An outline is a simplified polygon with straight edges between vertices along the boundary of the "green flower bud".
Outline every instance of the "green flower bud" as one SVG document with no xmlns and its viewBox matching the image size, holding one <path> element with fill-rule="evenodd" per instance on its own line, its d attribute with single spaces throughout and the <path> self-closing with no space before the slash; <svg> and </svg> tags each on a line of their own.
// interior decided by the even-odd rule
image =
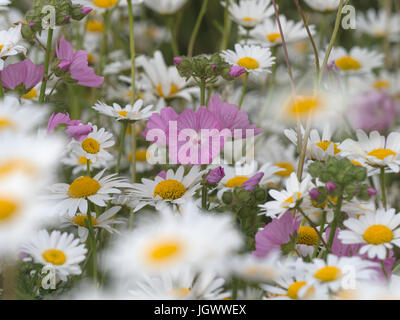
<svg viewBox="0 0 400 320">
<path fill-rule="evenodd" d="M 222 202 L 223 200 L 224 204 L 229 205 L 231 204 L 233 200 L 233 196 L 231 191 L 226 191 L 222 196 Z"/>
</svg>

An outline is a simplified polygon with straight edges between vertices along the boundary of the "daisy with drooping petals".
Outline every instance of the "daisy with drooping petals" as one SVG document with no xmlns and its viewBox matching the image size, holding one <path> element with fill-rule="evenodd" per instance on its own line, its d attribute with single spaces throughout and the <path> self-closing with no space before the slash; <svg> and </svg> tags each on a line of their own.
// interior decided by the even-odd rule
<svg viewBox="0 0 400 320">
<path fill-rule="evenodd" d="M 229 295 L 226 291 L 225 293 L 223 287 L 225 280 L 217 276 L 214 272 L 206 271 L 199 273 L 195 272 L 189 268 L 185 268 L 182 270 L 168 272 L 159 276 L 155 276 L 151 277 L 146 275 L 136 283 L 132 289 L 129 292 L 132 298 L 136 300 L 218 300 Z"/>
<path fill-rule="evenodd" d="M 82 271 L 79 265 L 85 258 L 87 251 L 83 244 L 80 244 L 78 239 L 75 239 L 72 234 L 62 233 L 59 231 L 53 231 L 50 235 L 45 229 L 38 232 L 35 238 L 31 240 L 23 246 L 22 251 L 32 257 L 35 263 L 41 264 L 45 266 L 50 265 L 56 272 L 56 276 L 63 281 L 67 281 L 67 277 L 70 275 L 79 275 Z"/>
<path fill-rule="evenodd" d="M 307 269 L 311 276 L 309 279 L 311 285 L 317 284 L 325 286 L 334 292 L 339 290 L 342 285 L 343 278 L 350 273 L 355 276 L 355 282 L 364 281 L 369 281 L 377 272 L 374 268 L 380 265 L 376 263 L 368 260 L 364 260 L 357 256 L 349 257 L 339 257 L 332 254 L 328 254 L 326 263 L 323 259 L 314 259 L 312 263 L 307 265 Z"/>
<path fill-rule="evenodd" d="M 384 210 L 382 207 L 375 212 L 369 212 L 357 219 L 353 218 L 345 220 L 344 225 L 350 230 L 344 230 L 339 233 L 339 239 L 345 244 L 366 244 L 361 247 L 359 253 L 363 254 L 367 253 L 369 258 L 378 258 L 382 260 L 388 256 L 388 251 L 395 246 L 400 247 L 400 215 L 395 213 L 395 209 Z"/>
<path fill-rule="evenodd" d="M 367 49 L 355 46 L 349 51 L 348 51 L 341 47 L 334 47 L 331 52 L 328 61 L 328 65 L 335 65 L 342 73 L 347 74 L 353 74 L 368 73 L 377 68 L 383 66 L 384 55 L 375 51 L 371 51 Z M 324 57 L 326 53 L 324 51 L 320 56 Z"/>
<path fill-rule="evenodd" d="M 270 47 L 280 45 L 282 44 L 282 41 L 280 31 L 278 25 L 275 20 L 267 19 L 261 24 L 252 30 L 251 30 L 249 35 L 251 39 L 262 45 Z M 280 19 L 282 30 L 286 43 L 290 43 L 305 39 L 309 36 L 308 35 L 304 27 L 303 22 L 296 22 L 291 20 L 287 20 L 286 16 L 280 15 Z M 315 25 L 309 25 L 309 28 L 312 35 L 316 34 L 315 33 Z"/>
<path fill-rule="evenodd" d="M 167 66 L 161 51 L 154 51 L 154 57 L 139 56 L 136 60 L 137 66 L 143 68 L 145 72 L 143 76 L 144 80 L 152 85 L 150 89 L 152 94 L 157 100 L 157 105 L 156 109 L 158 110 L 166 106 L 166 101 L 175 98 L 181 98 L 187 101 L 192 101 L 192 95 L 199 95 L 199 89 L 194 87 L 188 87 L 188 83 L 178 73 L 176 66 Z"/>
<path fill-rule="evenodd" d="M 1 30 L 0 33 L 0 72 L 4 67 L 4 59 L 10 56 L 16 55 L 20 53 L 26 54 L 27 49 L 20 44 L 23 40 L 21 32 L 22 25 L 18 23 L 18 25 L 7 30 Z"/>
<path fill-rule="evenodd" d="M 183 166 L 181 166 L 174 172 L 171 168 L 167 172 L 165 178 L 157 175 L 154 180 L 146 179 L 147 178 L 142 179 L 142 183 L 137 183 L 132 185 L 132 189 L 131 196 L 135 198 L 139 198 L 139 205 L 134 210 L 135 212 L 147 205 L 151 205 L 159 209 L 169 203 L 173 205 L 182 205 L 189 200 L 200 186 L 200 181 L 202 177 L 203 171 L 200 171 L 200 166 L 192 166 L 191 170 L 185 175 Z"/>
<path fill-rule="evenodd" d="M 275 200 L 267 202 L 263 205 L 260 205 L 260 207 L 265 214 L 270 217 L 274 218 L 276 217 L 280 218 L 287 210 L 293 209 L 296 205 L 298 200 L 305 196 L 310 186 L 311 176 L 307 175 L 303 180 L 304 181 L 299 182 L 297 177 L 294 171 L 286 181 L 286 190 L 279 191 L 275 190 L 270 190 L 269 193 Z"/>
<path fill-rule="evenodd" d="M 267 72 L 271 72 L 270 68 L 275 62 L 275 57 L 273 57 L 269 48 L 263 48 L 259 46 L 252 45 L 250 46 L 246 45 L 242 46 L 239 44 L 235 44 L 235 51 L 230 50 L 226 50 L 221 53 L 222 58 L 231 65 L 238 66 L 245 68 L 247 72 L 254 73 Z"/>
<path fill-rule="evenodd" d="M 111 164 L 103 159 L 99 159 L 95 162 L 93 162 L 86 157 L 86 152 L 81 148 L 75 148 L 67 153 L 64 158 L 61 159 L 61 161 L 65 166 L 73 167 L 72 174 L 75 175 L 81 172 L 87 172 L 87 162 L 89 161 L 90 168 L 93 170 L 94 169 L 106 168 Z"/>
<path fill-rule="evenodd" d="M 362 13 L 357 15 L 357 30 L 361 32 L 369 35 L 373 37 L 381 39 L 386 37 L 390 40 L 396 42 L 400 41 L 400 17 L 397 13 L 388 17 L 387 12 L 384 10 L 375 11 L 374 9 L 369 9 L 365 15 Z"/>
<path fill-rule="evenodd" d="M 274 14 L 274 10 L 271 5 L 271 0 L 240 0 L 239 3 L 231 2 L 228 9 L 230 15 L 234 21 L 242 27 L 250 29 L 261 23 L 266 19 Z M 223 3 L 224 7 L 227 4 Z"/>
<path fill-rule="evenodd" d="M 79 150 L 78 152 L 84 151 L 83 156 L 88 160 L 92 161 L 93 163 L 105 161 L 109 160 L 113 157 L 106 149 L 112 147 L 115 143 L 113 139 L 112 140 L 113 135 L 105 130 L 104 128 L 98 129 L 97 126 L 93 125 L 90 123 L 88 124 L 92 126 L 93 130 L 85 139 L 79 142 L 77 141 L 71 141 L 70 146 L 71 150 Z"/>
<path fill-rule="evenodd" d="M 86 214 L 88 209 L 88 201 L 89 201 L 101 207 L 106 207 L 106 202 L 112 199 L 112 194 L 118 194 L 122 192 L 118 188 L 127 188 L 132 185 L 115 176 L 115 174 L 102 177 L 105 171 L 105 169 L 92 178 L 87 176 L 82 176 L 77 178 L 70 184 L 61 183 L 53 185 L 49 189 L 54 194 L 49 196 L 50 199 L 56 199 L 60 201 L 56 206 L 56 207 L 61 215 L 68 213 L 68 215 L 73 216 L 79 211 L 82 213 Z"/>
<path fill-rule="evenodd" d="M 364 163 L 374 168 L 385 168 L 386 171 L 391 172 L 400 172 L 400 133 L 396 132 L 392 132 L 386 137 L 381 135 L 376 131 L 371 132 L 369 136 L 363 130 L 357 130 L 356 134 L 359 141 L 355 141 L 350 139 L 345 140 L 341 145 L 344 156 L 348 156 L 361 163 Z"/>
<path fill-rule="evenodd" d="M 97 111 L 108 116 L 116 118 L 118 120 L 126 120 L 130 121 L 147 120 L 151 116 L 153 112 L 152 110 L 153 106 L 151 105 L 147 106 L 143 108 L 143 100 L 139 99 L 141 100 L 137 100 L 133 106 L 129 105 L 123 108 L 119 105 L 115 103 L 111 106 L 107 105 L 103 102 L 99 102 L 92 107 Z"/>
<path fill-rule="evenodd" d="M 332 136 L 332 132 L 329 126 L 325 126 L 321 137 L 317 129 L 311 129 L 307 147 L 306 154 L 309 159 L 321 161 L 326 161 L 329 157 L 338 156 L 340 155 L 341 150 L 338 143 L 331 141 Z M 291 142 L 295 145 L 297 145 L 297 133 L 294 129 L 289 129 L 284 131 L 285 134 Z M 305 129 L 301 128 L 303 137 L 304 139 L 304 130 Z"/>
<path fill-rule="evenodd" d="M 340 2 L 340 0 L 305 0 L 308 6 L 317 11 L 324 12 L 334 11 L 338 9 Z"/>
<path fill-rule="evenodd" d="M 106 265 L 115 277 L 126 279 L 127 276 L 136 278 L 142 274 L 153 275 L 159 275 L 166 272 L 182 270 L 191 266 L 194 271 L 206 270 L 211 267 L 217 269 L 226 266 L 227 262 L 235 252 L 241 248 L 242 242 L 241 234 L 236 229 L 230 216 L 222 214 L 212 215 L 201 213 L 193 202 L 189 202 L 183 209 L 181 214 L 165 211 L 153 219 L 145 218 L 138 222 L 137 228 L 119 238 L 115 245 L 111 248 L 106 256 Z"/>
</svg>

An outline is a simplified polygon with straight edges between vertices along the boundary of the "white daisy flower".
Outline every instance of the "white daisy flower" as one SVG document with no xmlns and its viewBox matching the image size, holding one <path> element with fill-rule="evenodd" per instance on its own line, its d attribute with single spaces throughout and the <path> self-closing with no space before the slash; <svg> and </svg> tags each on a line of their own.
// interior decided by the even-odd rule
<svg viewBox="0 0 400 320">
<path fill-rule="evenodd" d="M 306 154 L 308 158 L 312 160 L 325 161 L 330 157 L 336 156 L 340 155 L 341 150 L 338 143 L 331 141 L 332 136 L 332 132 L 329 126 L 325 126 L 323 130 L 322 136 L 321 137 L 317 129 L 313 129 L 310 131 L 310 135 L 308 140 Z M 284 131 L 284 132 L 287 137 L 293 144 L 297 146 L 297 132 L 292 129 L 288 129 Z M 304 140 L 304 129 L 302 128 L 302 137 Z"/>
<path fill-rule="evenodd" d="M 279 28 L 277 22 L 272 19 L 267 19 L 261 24 L 252 30 L 251 30 L 249 35 L 251 39 L 262 45 L 270 47 L 280 45 L 282 44 L 282 41 Z M 286 43 L 290 43 L 305 39 L 309 36 L 308 35 L 303 23 L 304 22 L 297 22 L 287 19 L 284 15 L 280 15 L 280 19 L 282 30 Z M 309 25 L 309 28 L 312 35 L 316 34 L 315 33 L 315 25 Z"/>
<path fill-rule="evenodd" d="M 6 95 L 4 99 L 0 101 L 0 132 L 10 131 L 13 132 L 23 132 L 25 133 L 30 131 L 37 127 L 43 122 L 46 116 L 47 112 L 46 108 L 30 103 L 20 103 L 16 97 Z"/>
<path fill-rule="evenodd" d="M 75 175 L 82 172 L 87 172 L 87 163 L 89 160 L 90 170 L 97 169 L 108 167 L 108 162 L 102 159 L 97 159 L 99 161 L 93 162 L 86 157 L 86 152 L 81 148 L 74 148 L 65 155 L 61 160 L 62 163 L 67 166 L 73 167 L 72 174 Z"/>
<path fill-rule="evenodd" d="M 94 163 L 99 162 L 97 161 L 103 162 L 112 159 L 112 155 L 105 149 L 112 147 L 115 143 L 113 139 L 112 140 L 113 135 L 105 130 L 104 128 L 98 129 L 96 125 L 88 124 L 92 126 L 93 130 L 83 141 L 79 142 L 74 140 L 70 142 L 69 148 L 72 150 L 79 150 L 76 152 L 81 153 L 82 149 L 84 152 L 83 156 Z"/>
<path fill-rule="evenodd" d="M 334 11 L 338 9 L 340 2 L 340 0 L 305 0 L 308 6 L 317 11 L 324 12 Z"/>
<path fill-rule="evenodd" d="M 126 120 L 130 121 L 147 120 L 152 115 L 153 111 L 152 108 L 153 108 L 152 104 L 143 108 L 143 100 L 140 99 L 135 102 L 134 106 L 128 105 L 124 108 L 119 105 L 115 103 L 111 106 L 107 105 L 100 101 L 92 107 L 97 111 L 108 116 L 116 118 L 118 120 Z"/>
<path fill-rule="evenodd" d="M 79 275 L 82 271 L 79 265 L 83 260 L 84 262 L 87 251 L 84 245 L 79 243 L 79 239 L 75 239 L 72 234 L 62 233 L 59 231 L 53 231 L 50 235 L 47 230 L 40 230 L 37 235 L 22 247 L 22 251 L 30 255 L 35 263 L 39 263 L 45 266 L 50 265 L 56 272 L 57 277 L 63 281 L 67 281 L 67 277 L 70 275 Z"/>
<path fill-rule="evenodd" d="M 375 168 L 385 168 L 386 171 L 391 172 L 400 172 L 400 133 L 394 132 L 390 133 L 387 137 L 382 136 L 376 131 L 371 132 L 369 136 L 363 130 L 357 130 L 356 134 L 359 141 L 355 141 L 350 139 L 345 140 L 340 146 L 344 156 L 348 156 L 361 163 L 362 164 L 366 164 Z"/>
<path fill-rule="evenodd" d="M 60 202 L 56 204 L 56 208 L 62 216 L 66 213 L 73 217 L 79 210 L 82 213 L 86 214 L 88 209 L 88 201 L 89 201 L 101 207 L 106 207 L 106 202 L 112 199 L 112 194 L 120 194 L 121 192 L 119 188 L 127 188 L 132 186 L 123 179 L 119 178 L 114 174 L 102 177 L 105 171 L 105 169 L 92 178 L 87 176 L 82 176 L 77 178 L 70 184 L 61 183 L 53 185 L 49 189 L 54 194 L 49 196 L 50 199 L 55 199 Z"/>
<path fill-rule="evenodd" d="M 8 9 L 8 7 L 7 6 L 11 3 L 10 0 L 0 0 L 0 11 L 7 11 Z"/>
<path fill-rule="evenodd" d="M 396 14 L 389 17 L 387 16 L 387 12 L 384 10 L 375 11 L 374 9 L 370 9 L 364 14 L 360 12 L 357 16 L 357 30 L 362 33 L 367 34 L 373 37 L 381 39 L 387 36 L 391 41 L 398 42 L 400 39 L 400 16 Z"/>
<path fill-rule="evenodd" d="M 355 46 L 348 51 L 341 47 L 334 47 L 331 52 L 328 61 L 328 65 L 335 65 L 342 73 L 347 74 L 363 74 L 371 72 L 374 69 L 379 68 L 383 66 L 384 59 L 384 55 L 375 51 L 371 51 L 367 49 Z M 325 58 L 326 52 L 321 52 L 320 56 Z"/>
<path fill-rule="evenodd" d="M 92 225 L 96 234 L 99 229 L 103 229 L 112 234 L 119 234 L 119 230 L 115 229 L 113 225 L 125 224 L 125 221 L 122 219 L 114 218 L 121 208 L 120 206 L 115 206 L 105 211 L 104 213 L 97 217 L 95 212 L 91 212 Z M 89 230 L 87 226 L 87 222 L 88 218 L 87 214 L 78 213 L 74 216 L 67 215 L 63 217 L 63 222 L 62 226 L 68 226 L 73 225 L 78 228 L 78 235 L 81 242 L 85 242 L 87 239 L 89 234 Z"/>
<path fill-rule="evenodd" d="M 20 53 L 26 54 L 27 49 L 23 46 L 21 44 L 23 40 L 21 32 L 22 25 L 18 23 L 18 25 L 7 30 L 1 30 L 0 33 L 0 72 L 4 67 L 4 59 L 10 56 L 16 55 Z"/>
<path fill-rule="evenodd" d="M 160 14 L 165 15 L 169 15 L 173 14 L 179 10 L 186 4 L 187 0 L 144 0 L 144 4 L 149 8 L 155 11 Z"/>
<path fill-rule="evenodd" d="M 251 73 L 270 72 L 271 65 L 275 64 L 275 57 L 273 57 L 269 48 L 263 48 L 259 46 L 251 45 L 252 46 L 245 45 L 235 44 L 235 51 L 229 50 L 225 50 L 221 53 L 221 57 L 228 63 L 232 65 L 240 66 L 246 69 L 246 71 Z"/>
<path fill-rule="evenodd" d="M 286 190 L 279 191 L 275 190 L 270 190 L 269 193 L 275 200 L 267 202 L 263 205 L 259 206 L 266 215 L 272 218 L 279 218 L 288 210 L 293 209 L 296 205 L 298 200 L 305 196 L 310 186 L 311 176 L 307 175 L 303 180 L 304 181 L 299 182 L 297 177 L 294 171 L 286 181 Z"/>
<path fill-rule="evenodd" d="M 100 14 L 103 13 L 107 10 L 111 9 L 117 5 L 118 5 L 119 0 L 72 0 L 73 4 L 77 4 L 85 6 L 90 7 Z M 134 3 L 137 0 L 133 0 Z"/>
<path fill-rule="evenodd" d="M 352 257 L 339 257 L 332 254 L 328 254 L 327 261 L 320 259 L 314 259 L 312 263 L 307 265 L 307 269 L 311 276 L 309 279 L 310 285 L 318 284 L 325 286 L 334 292 L 339 290 L 342 286 L 343 281 L 346 276 L 354 276 L 356 285 L 360 281 L 369 281 L 371 277 L 376 276 L 377 271 L 373 268 L 379 267 L 379 264 L 368 260 L 364 260 L 359 257 L 354 256 Z"/>
<path fill-rule="evenodd" d="M 274 14 L 274 9 L 271 5 L 271 0 L 241 0 L 237 3 L 233 1 L 230 2 L 228 10 L 230 15 L 234 21 L 242 27 L 250 29 L 261 23 L 266 19 Z M 227 4 L 221 3 L 225 6 Z"/>
<path fill-rule="evenodd" d="M 344 224 L 349 230 L 340 231 L 339 238 L 345 244 L 366 244 L 360 248 L 360 254 L 364 254 L 367 253 L 369 258 L 378 258 L 382 260 L 388 256 L 388 250 L 392 249 L 395 246 L 400 247 L 400 229 L 398 229 L 400 225 L 400 215 L 396 213 L 394 209 L 385 210 L 381 208 L 374 213 L 369 212 L 357 219 L 351 218 L 344 221 Z"/>
<path fill-rule="evenodd" d="M 134 207 L 134 213 L 147 205 L 151 205 L 158 209 L 162 208 L 168 203 L 176 206 L 181 206 L 191 199 L 197 190 L 201 187 L 200 182 L 202 178 L 203 171 L 200 171 L 200 166 L 193 166 L 185 176 L 183 166 L 181 166 L 174 172 L 171 168 L 167 171 L 165 179 L 161 176 L 157 176 L 152 180 L 144 178 L 142 179 L 142 183 L 137 183 L 132 185 L 131 197 L 139 199 L 139 203 L 135 209 Z"/>
<path fill-rule="evenodd" d="M 225 280 L 217 276 L 214 272 L 206 271 L 198 273 L 189 268 L 184 268 L 183 270 L 167 272 L 160 275 L 151 277 L 146 275 L 135 283 L 134 287 L 129 292 L 132 299 L 139 300 L 217 300 L 231 296 L 224 289 Z"/>
<path fill-rule="evenodd" d="M 212 215 L 200 213 L 195 205 L 190 202 L 185 207 L 182 214 L 178 214 L 167 211 L 152 219 L 146 218 L 139 220 L 135 229 L 119 238 L 113 247 L 109 250 L 106 260 L 106 265 L 112 272 L 114 276 L 123 279 L 127 277 L 137 277 L 143 274 L 152 275 L 158 275 L 174 270 L 178 271 L 191 266 L 194 271 L 204 270 L 208 268 L 220 268 L 225 267 L 228 260 L 242 245 L 241 235 L 235 228 L 231 216 L 222 214 Z"/>
<path fill-rule="evenodd" d="M 187 101 L 192 101 L 192 95 L 199 95 L 199 89 L 194 87 L 188 87 L 188 83 L 180 76 L 175 66 L 167 66 L 164 60 L 162 53 L 159 51 L 155 51 L 153 58 L 143 56 L 139 56 L 136 60 L 137 67 L 141 67 L 145 70 L 145 75 L 143 75 L 152 86 L 151 91 L 152 95 L 158 100 L 156 110 L 166 106 L 166 101 L 175 98 L 181 98 Z"/>
</svg>

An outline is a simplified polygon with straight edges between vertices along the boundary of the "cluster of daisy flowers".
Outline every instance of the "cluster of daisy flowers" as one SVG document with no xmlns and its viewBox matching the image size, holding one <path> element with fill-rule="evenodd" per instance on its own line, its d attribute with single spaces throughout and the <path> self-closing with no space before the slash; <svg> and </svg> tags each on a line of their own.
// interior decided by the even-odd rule
<svg viewBox="0 0 400 320">
<path fill-rule="evenodd" d="M 345 0 L 308 0 L 289 3 L 273 0 L 229 0 L 219 1 L 155 0 L 40 0 L 15 2 L 0 0 L 0 272 L 3 278 L 0 299 L 97 299 L 170 300 L 373 299 L 400 298 L 400 205 L 399 198 L 400 146 L 399 117 L 400 79 L 400 14 L 398 6 L 388 0 L 384 6 L 361 4 L 350 24 L 358 25 L 355 31 L 342 28 Z M 43 7 L 54 6 L 54 21 L 46 25 Z M 182 36 L 184 29 L 191 30 L 190 40 Z M 188 21 L 187 16 L 195 16 L 197 21 Z"/>
</svg>

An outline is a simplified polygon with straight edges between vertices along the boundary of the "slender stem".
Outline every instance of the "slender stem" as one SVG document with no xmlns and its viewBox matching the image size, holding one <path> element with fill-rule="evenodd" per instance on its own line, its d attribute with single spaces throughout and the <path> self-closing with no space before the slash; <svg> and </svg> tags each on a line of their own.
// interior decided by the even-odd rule
<svg viewBox="0 0 400 320">
<path fill-rule="evenodd" d="M 106 63 L 107 51 L 108 38 L 108 34 L 110 23 L 110 11 L 106 10 L 103 15 L 104 27 L 103 35 L 100 52 L 100 54 L 99 73 L 102 74 Z"/>
<path fill-rule="evenodd" d="M 339 216 L 341 212 L 341 208 L 343 199 L 343 190 L 340 190 L 334 214 L 334 216 L 330 231 L 329 236 L 328 246 L 329 250 L 331 250 L 333 242 L 337 227 L 338 223 L 338 216 Z M 327 251 L 326 255 L 328 253 Z"/>
<path fill-rule="evenodd" d="M 241 97 L 238 107 L 239 111 L 241 109 L 242 103 L 243 103 L 247 87 L 248 79 L 248 77 L 249 73 L 247 71 L 245 74 L 244 84 L 243 85 Z"/>
<path fill-rule="evenodd" d="M 3 293 L 2 298 L 5 300 L 16 300 L 17 296 L 17 286 L 16 279 L 17 281 L 16 272 L 16 268 L 15 261 L 7 261 L 5 267 L 4 265 L 3 274 Z"/>
<path fill-rule="evenodd" d="M 237 296 L 238 290 L 239 280 L 236 278 L 234 278 L 233 281 L 232 299 L 233 300 L 237 300 Z"/>
<path fill-rule="evenodd" d="M 385 168 L 383 167 L 381 168 L 380 169 L 380 182 L 382 197 L 382 203 L 385 209 L 387 209 L 387 199 L 386 192 L 385 175 Z"/>
<path fill-rule="evenodd" d="M 167 18 L 168 20 L 167 22 L 169 30 L 170 30 L 171 38 L 171 45 L 173 53 L 174 56 L 177 57 L 180 55 L 179 50 L 179 48 L 177 40 L 177 30 L 174 30 L 174 16 L 172 16 Z"/>
<path fill-rule="evenodd" d="M 206 94 L 205 90 L 206 86 L 206 82 L 205 80 L 201 80 L 200 91 L 200 106 L 205 106 L 206 104 L 205 98 Z"/>
<path fill-rule="evenodd" d="M 294 1 L 303 21 L 305 27 L 309 38 L 312 45 L 315 57 L 316 63 L 317 76 L 320 72 L 320 67 L 318 51 L 315 43 L 309 28 L 306 18 L 302 9 L 299 3 L 299 0 L 294 0 Z"/>
<path fill-rule="evenodd" d="M 45 101 L 48 101 L 58 85 L 59 85 L 60 82 L 61 84 L 62 78 L 59 78 L 56 82 L 48 95 L 46 96 Z"/>
<path fill-rule="evenodd" d="M 340 2 L 337 14 L 333 33 L 331 37 L 329 45 L 323 61 L 323 63 L 320 69 L 320 72 L 318 81 L 319 85 L 322 81 L 329 57 L 336 39 L 339 30 L 341 19 L 342 11 L 344 3 L 344 0 L 340 0 Z"/>
<path fill-rule="evenodd" d="M 97 250 L 96 245 L 97 247 L 92 221 L 92 217 L 90 207 L 90 205 L 87 212 L 87 218 L 86 222 L 89 232 L 89 236 L 91 240 L 92 256 L 93 277 L 95 285 L 97 285 Z"/>
<path fill-rule="evenodd" d="M 188 50 L 188 57 L 192 57 L 193 53 L 194 46 L 201 23 L 204 16 L 206 12 L 208 3 L 208 0 L 203 0 L 201 9 L 199 14 L 193 31 L 190 40 Z"/>
<path fill-rule="evenodd" d="M 298 180 L 301 181 L 304 167 L 305 159 L 307 151 L 308 139 L 310 134 L 311 126 L 311 117 L 312 119 L 311 112 L 308 117 L 307 122 L 305 134 L 303 138 L 302 139 L 302 145 L 299 160 L 297 174 Z"/>
<path fill-rule="evenodd" d="M 90 165 L 90 161 L 88 158 L 86 162 L 87 166 L 87 176 L 90 177 L 91 177 Z"/>
<path fill-rule="evenodd" d="M 307 221 L 313 229 L 317 232 L 319 240 L 321 241 L 327 250 L 329 250 L 329 248 L 327 244 L 318 230 L 315 225 L 312 221 L 304 212 L 300 207 L 295 208 L 300 212 L 305 220 L 307 220 Z"/>
<path fill-rule="evenodd" d="M 132 155 L 131 163 L 132 183 L 135 183 L 136 181 L 136 146 L 137 148 L 136 139 L 136 125 L 134 121 L 131 125 L 131 129 Z"/>
<path fill-rule="evenodd" d="M 224 19 L 224 30 L 222 42 L 221 46 L 221 50 L 226 50 L 228 46 L 229 37 L 231 28 L 231 20 L 229 16 L 229 10 L 230 0 L 226 0 L 225 2 Z"/>
<path fill-rule="evenodd" d="M 207 208 L 207 196 L 208 192 L 207 192 L 208 190 L 207 185 L 205 180 L 202 188 L 202 208 L 206 210 Z"/>
<path fill-rule="evenodd" d="M 322 220 L 320 226 L 319 237 L 315 246 L 314 251 L 312 256 L 313 260 L 317 255 L 320 243 L 320 239 L 322 238 L 324 230 L 324 227 L 326 219 L 326 214 L 324 211 L 322 218 Z"/>
<path fill-rule="evenodd" d="M 390 39 L 389 30 L 390 28 L 389 23 L 390 25 L 389 19 L 391 18 L 392 14 L 392 0 L 385 0 L 384 3 L 384 9 L 386 14 L 386 18 L 385 35 L 383 40 L 383 44 L 385 56 L 385 67 L 388 68 L 390 67 L 391 61 Z"/>
<path fill-rule="evenodd" d="M 133 107 L 136 98 L 135 77 L 135 68 L 136 70 L 135 61 L 135 57 L 136 53 L 135 48 L 134 27 L 134 20 L 133 11 L 132 0 L 127 0 L 128 6 L 129 19 L 130 41 L 131 66 L 131 95 L 132 93 L 131 102 Z"/>
<path fill-rule="evenodd" d="M 123 152 L 124 147 L 125 139 L 128 123 L 127 121 L 123 121 L 121 127 L 120 138 L 119 136 L 120 142 L 119 151 L 117 161 L 116 169 L 116 173 L 119 174 L 120 168 L 121 157 Z"/>
<path fill-rule="evenodd" d="M 50 61 L 50 57 L 52 45 L 53 33 L 54 29 L 50 28 L 49 30 L 48 28 L 48 35 L 47 39 L 46 52 L 44 65 L 44 69 L 42 82 L 39 99 L 39 103 L 42 104 L 44 101 L 46 88 L 48 77 L 48 73 Z"/>
</svg>

